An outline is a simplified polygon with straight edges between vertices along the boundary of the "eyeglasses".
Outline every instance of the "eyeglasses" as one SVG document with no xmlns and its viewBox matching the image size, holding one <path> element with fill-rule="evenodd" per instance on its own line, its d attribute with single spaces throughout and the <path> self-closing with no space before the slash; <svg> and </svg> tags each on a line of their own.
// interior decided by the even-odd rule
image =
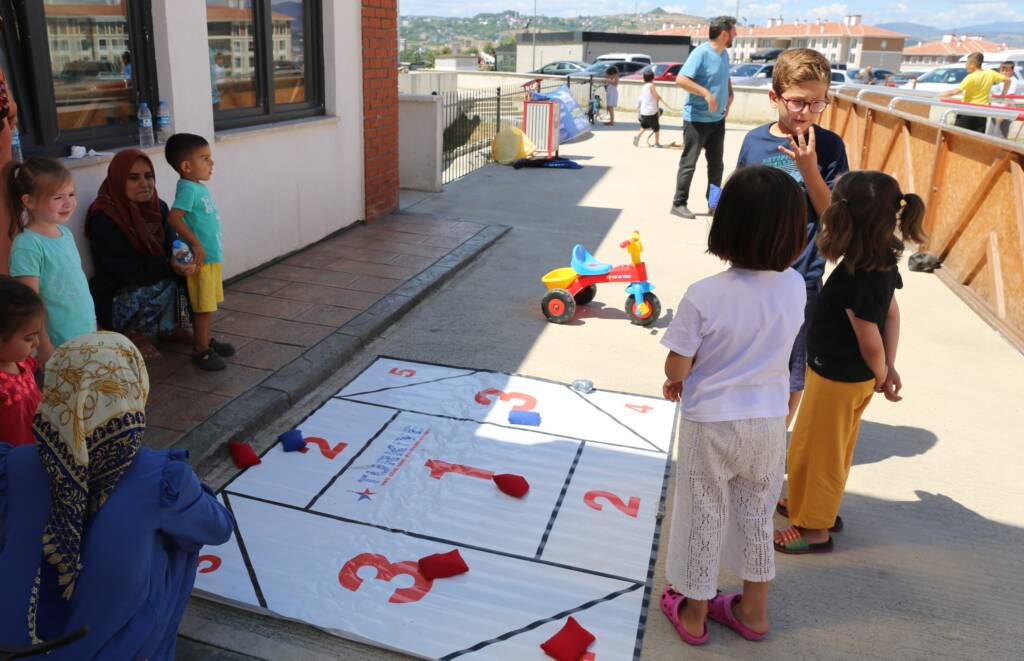
<svg viewBox="0 0 1024 661">
<path fill-rule="evenodd" d="M 809 102 L 801 99 L 788 99 L 779 95 L 784 102 L 788 110 L 795 113 L 798 113 L 809 107 L 810 113 L 820 113 L 824 111 L 826 107 L 830 104 L 830 100 L 818 100 Z"/>
</svg>

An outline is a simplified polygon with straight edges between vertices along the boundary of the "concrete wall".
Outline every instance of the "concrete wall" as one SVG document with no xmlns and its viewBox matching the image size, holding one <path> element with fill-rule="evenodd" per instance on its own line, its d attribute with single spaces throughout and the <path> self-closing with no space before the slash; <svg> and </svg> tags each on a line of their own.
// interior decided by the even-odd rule
<svg viewBox="0 0 1024 661">
<path fill-rule="evenodd" d="M 440 96 L 428 95 L 403 95 L 399 95 L 399 161 L 400 183 L 402 188 L 435 192 L 442 191 L 442 147 L 443 141 L 442 100 Z"/>
<path fill-rule="evenodd" d="M 200 134 L 211 141 L 216 168 L 209 185 L 223 221 L 226 278 L 235 275 L 314 242 L 364 217 L 363 188 L 362 88 L 359 68 L 351 65 L 361 59 L 360 6 L 347 0 L 324 0 L 324 44 L 326 79 L 326 117 L 215 133 L 210 94 L 211 85 L 207 49 L 206 4 L 203 0 L 153 0 L 155 41 L 161 96 L 171 104 L 174 130 Z M 87 272 L 91 272 L 90 254 L 82 232 L 85 214 L 106 174 L 109 156 L 65 161 L 76 179 L 79 207 L 69 226 L 75 232 Z M 159 197 L 171 204 L 178 176 L 165 162 L 162 146 L 147 150 L 155 165 Z"/>
<path fill-rule="evenodd" d="M 572 44 L 546 44 L 538 42 L 536 46 L 536 55 L 534 59 L 534 48 L 531 42 L 517 43 L 516 64 L 516 73 L 525 73 L 539 68 L 551 62 L 563 60 L 584 60 L 584 45 L 580 43 Z"/>
<path fill-rule="evenodd" d="M 412 95 L 427 95 L 435 93 L 451 92 L 458 89 L 459 74 L 455 72 L 416 71 L 414 72 L 400 73 L 398 77 L 399 94 Z"/>
</svg>

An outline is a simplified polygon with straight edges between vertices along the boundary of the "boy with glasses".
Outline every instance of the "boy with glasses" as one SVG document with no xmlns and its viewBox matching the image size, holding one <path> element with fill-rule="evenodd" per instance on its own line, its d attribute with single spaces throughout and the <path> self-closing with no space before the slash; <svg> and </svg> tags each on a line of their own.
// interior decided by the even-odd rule
<svg viewBox="0 0 1024 661">
<path fill-rule="evenodd" d="M 790 49 L 781 54 L 774 68 L 769 100 L 777 107 L 778 120 L 753 129 L 745 137 L 741 148 L 737 166 L 762 165 L 778 168 L 790 174 L 805 192 L 808 205 L 807 232 L 808 240 L 805 248 L 793 266 L 804 278 L 807 292 L 805 319 L 794 344 L 790 359 L 790 391 L 788 424 L 796 412 L 803 390 L 806 365 L 806 332 L 822 282 L 825 260 L 819 256 L 816 244 L 820 215 L 830 204 L 831 188 L 839 177 L 849 169 L 844 143 L 838 135 L 813 123 L 828 105 L 831 68 L 829 61 L 814 49 Z"/>
</svg>

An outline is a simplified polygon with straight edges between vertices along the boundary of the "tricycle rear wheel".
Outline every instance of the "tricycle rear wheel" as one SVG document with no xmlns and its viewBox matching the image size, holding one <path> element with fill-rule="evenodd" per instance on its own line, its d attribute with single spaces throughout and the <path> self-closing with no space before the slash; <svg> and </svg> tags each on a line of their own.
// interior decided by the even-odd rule
<svg viewBox="0 0 1024 661">
<path fill-rule="evenodd" d="M 576 307 L 576 303 L 573 296 L 566 289 L 552 289 L 544 297 L 541 305 L 543 313 L 548 320 L 553 323 L 564 323 L 572 318 L 575 312 Z"/>
<path fill-rule="evenodd" d="M 597 290 L 597 285 L 590 285 L 585 287 L 576 293 L 574 297 L 575 303 L 578 305 L 585 305 L 591 302 L 595 298 Z"/>
<path fill-rule="evenodd" d="M 633 324 L 648 327 L 654 324 L 660 316 L 661 310 L 660 302 L 656 295 L 648 292 L 643 295 L 643 309 L 637 305 L 633 296 L 627 297 L 625 304 L 625 312 Z"/>
</svg>

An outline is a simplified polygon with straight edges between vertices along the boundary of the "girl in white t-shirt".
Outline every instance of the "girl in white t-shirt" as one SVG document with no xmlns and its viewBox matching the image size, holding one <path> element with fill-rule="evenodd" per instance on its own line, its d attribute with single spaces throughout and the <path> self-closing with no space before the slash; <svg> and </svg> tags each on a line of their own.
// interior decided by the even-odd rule
<svg viewBox="0 0 1024 661">
<path fill-rule="evenodd" d="M 759 165 L 737 170 L 724 186 L 709 234 L 707 251 L 730 263 L 729 269 L 691 284 L 661 342 L 670 349 L 665 365 L 664 397 L 673 401 L 682 400 L 676 482 L 662 609 L 687 644 L 700 645 L 708 639 L 706 618 L 718 621 L 751 641 L 766 636 L 768 583 L 775 575 L 772 517 L 784 475 L 789 387 L 789 353 L 803 319 L 806 292 L 801 275 L 789 268 L 806 244 L 806 200 L 797 183 L 782 170 Z M 716 592 L 721 561 L 744 580 L 743 593 L 724 594 Z"/>
<path fill-rule="evenodd" d="M 638 102 L 640 130 L 633 140 L 634 147 L 638 146 L 641 139 L 646 130 L 651 130 L 655 138 L 655 147 L 661 148 L 660 139 L 660 104 L 662 100 L 653 81 L 654 77 L 653 70 L 647 69 L 643 75 L 644 84 Z"/>
</svg>

